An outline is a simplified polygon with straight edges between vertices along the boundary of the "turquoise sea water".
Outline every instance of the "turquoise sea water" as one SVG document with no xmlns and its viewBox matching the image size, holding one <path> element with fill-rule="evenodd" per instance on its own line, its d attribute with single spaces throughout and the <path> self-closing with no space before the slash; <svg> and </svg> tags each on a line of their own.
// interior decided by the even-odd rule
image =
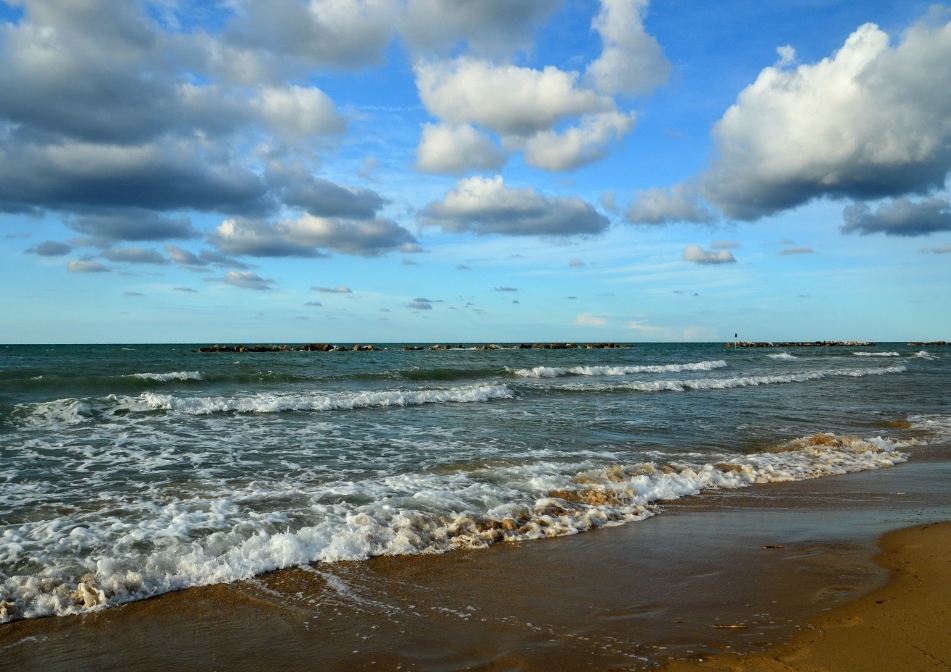
<svg viewBox="0 0 951 672">
<path fill-rule="evenodd" d="M 195 585 L 239 580 L 268 570 L 314 562 L 445 551 L 582 532 L 597 527 L 634 522 L 659 513 L 658 503 L 709 489 L 818 477 L 893 466 L 912 458 L 918 446 L 951 436 L 951 350 L 894 344 L 849 348 L 726 349 L 720 344 L 640 344 L 624 349 L 404 351 L 401 345 L 379 345 L 371 352 L 199 353 L 193 345 L 75 346 L 0 346 L 0 602 L 0 620 L 83 612 Z"/>
</svg>

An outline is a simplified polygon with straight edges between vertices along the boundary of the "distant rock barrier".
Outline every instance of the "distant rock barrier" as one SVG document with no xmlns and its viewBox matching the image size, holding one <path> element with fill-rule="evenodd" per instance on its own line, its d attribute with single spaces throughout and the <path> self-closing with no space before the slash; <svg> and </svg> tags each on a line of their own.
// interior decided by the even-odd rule
<svg viewBox="0 0 951 672">
<path fill-rule="evenodd" d="M 951 341 L 943 341 L 917 342 L 909 342 L 909 345 L 914 347 L 923 346 L 942 346 L 951 345 Z"/>
<path fill-rule="evenodd" d="M 376 347 L 372 344 L 347 346 L 322 343 L 316 343 L 299 346 L 275 345 L 217 345 L 200 347 L 198 352 L 209 353 L 258 353 L 289 352 L 372 351 L 389 349 Z M 423 346 L 403 346 L 403 351 L 480 350 L 527 349 L 550 349 L 554 350 L 569 349 L 604 349 L 633 348 L 632 344 L 598 343 L 579 344 L 575 343 L 535 343 L 533 344 L 488 344 L 464 345 L 436 344 L 427 348 Z"/>
<path fill-rule="evenodd" d="M 724 347 L 753 348 L 792 347 L 866 347 L 875 346 L 876 342 L 856 341 L 826 341 L 804 342 L 739 342 L 726 343 Z"/>
</svg>

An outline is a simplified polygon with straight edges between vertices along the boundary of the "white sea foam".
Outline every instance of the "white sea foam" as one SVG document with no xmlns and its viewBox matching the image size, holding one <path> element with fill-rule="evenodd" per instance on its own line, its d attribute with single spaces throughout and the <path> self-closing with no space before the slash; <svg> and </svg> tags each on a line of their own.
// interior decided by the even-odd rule
<svg viewBox="0 0 951 672">
<path fill-rule="evenodd" d="M 901 354 L 897 352 L 871 352 L 860 351 L 851 353 L 856 356 L 871 357 L 897 357 Z"/>
<path fill-rule="evenodd" d="M 165 394 L 145 393 L 138 399 L 129 401 L 133 406 L 143 401 L 149 408 L 176 411 L 193 415 L 201 415 L 226 412 L 251 413 L 276 413 L 290 411 L 323 411 L 395 406 L 410 406 L 439 403 L 468 403 L 513 398 L 515 393 L 503 385 L 472 385 L 447 389 L 340 392 L 326 394 L 312 393 L 259 393 L 241 397 L 184 397 Z"/>
<path fill-rule="evenodd" d="M 740 388 L 767 385 L 805 382 L 838 376 L 853 377 L 862 377 L 872 375 L 883 375 L 906 372 L 907 367 L 900 365 L 895 366 L 858 369 L 832 369 L 811 371 L 796 374 L 745 376 L 722 378 L 677 379 L 650 381 L 635 381 L 606 384 L 573 384 L 557 386 L 563 389 L 577 391 L 593 391 L 630 390 L 646 392 L 701 390 L 716 390 Z"/>
<path fill-rule="evenodd" d="M 939 359 L 938 356 L 923 350 L 922 351 L 915 352 L 913 356 L 923 359 L 933 361 Z"/>
<path fill-rule="evenodd" d="M 769 354 L 768 357 L 775 360 L 786 361 L 798 360 L 798 357 L 785 352 L 781 352 L 783 353 Z"/>
<path fill-rule="evenodd" d="M 30 568 L 29 573 L 0 574 L 0 598 L 10 605 L 2 619 L 83 613 L 185 587 L 245 579 L 265 571 L 323 561 L 356 560 L 382 555 L 436 553 L 458 548 L 480 548 L 499 542 L 561 536 L 642 519 L 656 514 L 654 503 L 692 495 L 709 488 L 737 488 L 759 483 L 799 480 L 892 466 L 906 459 L 900 444 L 876 437 L 864 439 L 823 434 L 791 441 L 773 451 L 749 455 L 726 454 L 709 461 L 626 464 L 539 462 L 491 468 L 475 468 L 447 473 L 419 472 L 329 483 L 256 481 L 241 487 L 219 484 L 191 498 L 179 495 L 126 501 L 124 519 L 117 519 L 112 500 L 99 511 L 93 503 L 82 514 L 6 527 L 0 538 L 0 560 L 8 567 Z M 260 502 L 274 499 L 281 504 L 263 511 Z"/>
<path fill-rule="evenodd" d="M 132 374 L 131 377 L 152 381 L 163 382 L 168 382 L 174 380 L 182 381 L 191 380 L 203 380 L 199 371 L 178 371 L 180 372 L 160 373 L 140 373 Z"/>
<path fill-rule="evenodd" d="M 673 373 L 689 371 L 707 371 L 727 367 L 727 362 L 723 360 L 714 360 L 680 364 L 615 366 L 596 366 L 552 367 L 541 366 L 528 369 L 517 369 L 512 372 L 517 376 L 529 378 L 552 378 L 570 375 L 587 376 L 620 376 L 638 373 Z"/>
<path fill-rule="evenodd" d="M 911 415 L 908 419 L 912 424 L 912 428 L 916 430 L 924 430 L 933 433 L 939 442 L 951 442 L 951 416 L 939 415 Z"/>
</svg>

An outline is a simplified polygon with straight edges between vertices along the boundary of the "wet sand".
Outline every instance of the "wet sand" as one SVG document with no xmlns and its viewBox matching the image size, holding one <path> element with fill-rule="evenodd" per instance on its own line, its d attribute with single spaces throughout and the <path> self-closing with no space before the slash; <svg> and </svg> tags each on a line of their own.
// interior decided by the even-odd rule
<svg viewBox="0 0 951 672">
<path fill-rule="evenodd" d="M 665 668 L 666 672 L 694 672 L 702 670 L 760 672 L 866 671 L 870 670 L 903 672 L 951 669 L 951 522 L 910 528 L 887 534 L 881 542 L 882 552 L 877 561 L 892 575 L 888 585 L 851 604 L 845 605 L 812 620 L 808 629 L 797 635 L 789 642 L 753 655 L 720 655 L 701 662 L 675 662 Z"/>
<path fill-rule="evenodd" d="M 883 588 L 893 572 L 874 561 L 882 533 L 951 519 L 951 467 L 946 446 L 918 451 L 910 463 L 891 469 L 816 480 L 713 492 L 664 506 L 663 514 L 646 521 L 565 538 L 434 556 L 385 558 L 285 570 L 234 584 L 196 588 L 84 616 L 19 621 L 0 627 L 0 667 L 21 670 L 200 670 L 252 668 L 295 670 L 636 670 L 733 651 L 760 652 L 787 641 L 810 642 L 809 619 L 840 618 L 834 609 Z M 764 667 L 751 669 L 851 669 L 828 663 L 829 667 Z M 729 657 L 720 659 L 721 670 L 740 663 Z M 894 611 L 897 620 L 913 613 Z M 861 669 L 916 669 L 867 666 Z"/>
</svg>

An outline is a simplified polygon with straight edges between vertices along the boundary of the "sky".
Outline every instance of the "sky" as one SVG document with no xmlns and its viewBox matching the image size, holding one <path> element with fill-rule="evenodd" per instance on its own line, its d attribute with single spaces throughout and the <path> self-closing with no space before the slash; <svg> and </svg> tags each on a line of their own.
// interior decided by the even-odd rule
<svg viewBox="0 0 951 672">
<path fill-rule="evenodd" d="M 951 8 L 924 2 L 822 0 L 229 0 L 0 0 L 0 343 L 715 341 L 848 339 L 886 341 L 951 339 Z"/>
</svg>

